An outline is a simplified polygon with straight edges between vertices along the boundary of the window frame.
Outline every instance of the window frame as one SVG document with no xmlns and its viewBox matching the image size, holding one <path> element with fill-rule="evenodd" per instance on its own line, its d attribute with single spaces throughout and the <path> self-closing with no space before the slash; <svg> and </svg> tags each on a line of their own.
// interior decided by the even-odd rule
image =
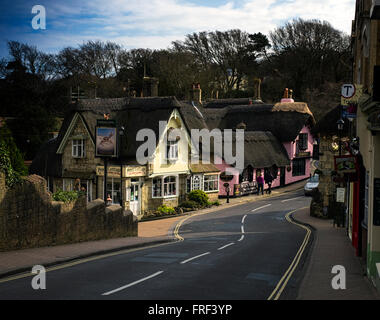
<svg viewBox="0 0 380 320">
<path fill-rule="evenodd" d="M 72 157 L 75 158 L 84 158 L 85 156 L 85 139 L 72 139 Z M 81 149 L 81 153 L 79 152 Z"/>
<path fill-rule="evenodd" d="M 305 176 L 306 172 L 306 159 L 304 158 L 294 158 L 292 161 L 292 176 L 294 177 Z M 299 164 L 303 163 L 302 164 L 302 165 Z"/>
<path fill-rule="evenodd" d="M 203 178 L 203 191 L 207 193 L 210 192 L 219 192 L 219 175 L 217 174 L 211 174 L 209 175 L 204 175 Z M 209 186 L 211 183 L 214 187 L 216 184 L 217 188 L 218 189 L 212 189 L 206 190 L 206 182 Z M 214 177 L 209 180 L 207 179 L 211 177 Z"/>
</svg>

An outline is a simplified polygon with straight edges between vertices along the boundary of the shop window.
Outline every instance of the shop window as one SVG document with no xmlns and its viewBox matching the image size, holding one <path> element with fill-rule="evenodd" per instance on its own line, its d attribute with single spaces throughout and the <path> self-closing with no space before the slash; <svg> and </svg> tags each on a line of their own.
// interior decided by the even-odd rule
<svg viewBox="0 0 380 320">
<path fill-rule="evenodd" d="M 177 180 L 175 176 L 169 176 L 164 178 L 163 185 L 164 195 L 165 197 L 170 196 L 176 196 L 177 186 Z"/>
<path fill-rule="evenodd" d="M 292 164 L 292 176 L 304 176 L 306 171 L 306 160 L 304 159 L 293 159 Z"/>
<path fill-rule="evenodd" d="M 120 204 L 121 202 L 121 186 L 120 179 L 108 178 L 107 181 L 107 196 L 110 195 L 113 204 Z"/>
<path fill-rule="evenodd" d="M 76 158 L 83 158 L 85 155 L 85 140 L 83 139 L 76 139 L 72 140 L 72 156 Z"/>
<path fill-rule="evenodd" d="M 219 182 L 218 175 L 205 175 L 204 178 L 204 190 L 205 192 L 210 191 L 218 191 L 219 189 Z"/>
<path fill-rule="evenodd" d="M 162 178 L 154 178 L 152 182 L 152 197 L 155 198 L 162 197 Z"/>
</svg>

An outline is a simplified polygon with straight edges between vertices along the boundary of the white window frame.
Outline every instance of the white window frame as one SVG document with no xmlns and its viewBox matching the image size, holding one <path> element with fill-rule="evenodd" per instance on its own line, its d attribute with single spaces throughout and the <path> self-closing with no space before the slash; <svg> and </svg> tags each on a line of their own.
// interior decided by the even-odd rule
<svg viewBox="0 0 380 320">
<path fill-rule="evenodd" d="M 167 141 L 167 143 L 166 156 L 167 160 L 172 160 L 170 161 L 178 160 L 179 149 L 178 146 L 178 141 Z"/>
<path fill-rule="evenodd" d="M 84 158 L 85 156 L 85 139 L 73 139 L 72 142 L 72 156 L 75 158 Z"/>
<path fill-rule="evenodd" d="M 203 188 L 204 192 L 208 193 L 209 192 L 219 192 L 219 175 L 217 174 L 212 174 L 208 175 L 204 175 L 203 180 Z M 208 190 L 206 191 L 205 185 L 206 183 L 214 185 L 215 183 L 216 181 L 217 189 Z M 214 178 L 208 181 L 206 181 L 206 177 L 214 177 Z"/>
<path fill-rule="evenodd" d="M 171 198 L 178 197 L 179 195 L 179 182 L 178 175 L 167 175 L 165 176 L 164 176 L 152 178 L 152 198 Z M 159 180 L 161 185 L 161 189 L 160 196 L 155 196 L 154 193 L 153 183 L 153 179 L 155 180 Z M 168 186 L 168 188 L 171 188 L 167 185 L 173 185 L 174 184 L 176 192 L 175 194 L 165 195 L 165 187 Z M 165 179 L 168 178 L 175 178 L 175 181 L 165 183 Z"/>
<path fill-rule="evenodd" d="M 157 178 L 152 178 L 152 198 L 162 198 L 163 185 L 163 181 L 162 177 L 155 177 Z M 159 195 L 155 195 L 154 192 L 154 180 L 158 180 L 160 185 L 159 187 L 160 191 Z"/>
</svg>

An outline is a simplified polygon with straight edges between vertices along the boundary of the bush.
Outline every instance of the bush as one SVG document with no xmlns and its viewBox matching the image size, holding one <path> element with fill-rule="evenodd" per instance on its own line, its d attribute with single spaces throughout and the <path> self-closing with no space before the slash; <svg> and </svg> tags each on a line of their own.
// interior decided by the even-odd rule
<svg viewBox="0 0 380 320">
<path fill-rule="evenodd" d="M 208 205 L 208 203 L 209 203 L 207 194 L 205 192 L 201 190 L 192 190 L 188 195 L 188 199 L 191 201 L 195 201 L 200 207 L 204 207 Z"/>
<path fill-rule="evenodd" d="M 163 206 L 158 207 L 158 209 L 157 209 L 159 213 L 163 215 L 168 214 L 174 214 L 176 213 L 174 208 L 173 207 L 169 207 L 165 205 L 161 205 Z"/>
<path fill-rule="evenodd" d="M 192 200 L 188 200 L 186 201 L 185 201 L 179 204 L 179 207 L 183 208 L 194 209 L 198 208 L 199 206 L 200 205 L 196 202 Z"/>
<path fill-rule="evenodd" d="M 221 203 L 217 200 L 213 202 L 211 202 L 211 205 L 219 206 L 220 204 Z"/>
<path fill-rule="evenodd" d="M 84 195 L 84 192 L 78 191 L 66 191 L 58 190 L 58 191 L 52 194 L 52 196 L 53 200 L 57 201 L 68 202 L 74 201 L 76 200 L 83 195 Z"/>
</svg>

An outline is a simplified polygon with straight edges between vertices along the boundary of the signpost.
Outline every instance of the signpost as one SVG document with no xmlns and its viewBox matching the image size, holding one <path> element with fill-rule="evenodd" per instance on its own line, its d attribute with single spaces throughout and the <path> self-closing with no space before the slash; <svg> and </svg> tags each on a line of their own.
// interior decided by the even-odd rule
<svg viewBox="0 0 380 320">
<path fill-rule="evenodd" d="M 107 184 L 108 162 L 108 158 L 114 158 L 118 156 L 118 150 L 117 146 L 118 138 L 118 133 L 115 120 L 109 120 L 105 115 L 105 119 L 98 119 L 97 124 L 95 128 L 95 157 L 103 158 L 104 164 L 104 182 L 103 197 L 106 204 L 110 202 L 107 196 Z"/>
</svg>

